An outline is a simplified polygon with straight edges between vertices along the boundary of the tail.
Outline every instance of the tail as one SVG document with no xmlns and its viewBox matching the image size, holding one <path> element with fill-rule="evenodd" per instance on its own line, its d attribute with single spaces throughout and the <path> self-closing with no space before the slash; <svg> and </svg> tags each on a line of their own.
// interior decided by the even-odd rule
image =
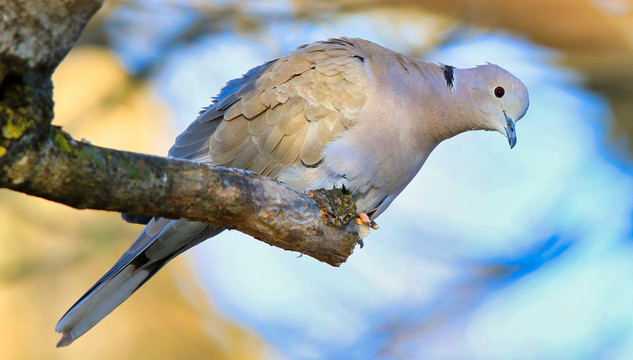
<svg viewBox="0 0 633 360">
<path fill-rule="evenodd" d="M 67 346 L 88 331 L 128 298 L 168 262 L 179 254 L 208 238 L 220 233 L 222 229 L 199 223 L 159 218 L 153 218 L 133 244 L 109 271 L 86 292 L 66 313 L 57 324 L 56 331 L 62 333 L 62 337 L 56 347 Z"/>
</svg>

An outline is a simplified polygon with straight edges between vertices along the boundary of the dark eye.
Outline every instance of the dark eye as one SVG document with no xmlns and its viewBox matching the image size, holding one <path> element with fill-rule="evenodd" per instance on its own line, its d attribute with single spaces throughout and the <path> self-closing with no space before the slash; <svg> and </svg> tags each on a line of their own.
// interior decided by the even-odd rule
<svg viewBox="0 0 633 360">
<path fill-rule="evenodd" d="M 494 89 L 494 93 L 497 98 L 500 98 L 504 96 L 505 92 L 504 88 L 499 86 Z"/>
</svg>

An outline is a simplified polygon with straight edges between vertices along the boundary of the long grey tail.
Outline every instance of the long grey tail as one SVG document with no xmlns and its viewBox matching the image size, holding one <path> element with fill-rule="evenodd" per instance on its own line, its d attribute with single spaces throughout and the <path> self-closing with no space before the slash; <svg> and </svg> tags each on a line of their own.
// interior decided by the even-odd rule
<svg viewBox="0 0 633 360">
<path fill-rule="evenodd" d="M 174 257 L 208 238 L 220 233 L 222 229 L 199 223 L 158 218 L 149 222 L 147 226 L 132 245 L 109 271 L 88 290 L 66 313 L 57 324 L 56 331 L 62 333 L 62 337 L 56 347 L 67 346 L 88 331 L 122 303 Z"/>
</svg>

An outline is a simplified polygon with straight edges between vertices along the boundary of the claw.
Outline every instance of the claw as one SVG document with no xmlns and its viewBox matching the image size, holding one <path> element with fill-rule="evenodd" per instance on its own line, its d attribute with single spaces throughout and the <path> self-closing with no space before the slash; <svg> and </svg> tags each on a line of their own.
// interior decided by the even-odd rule
<svg viewBox="0 0 633 360">
<path fill-rule="evenodd" d="M 379 225 L 374 221 L 372 220 L 370 223 L 370 227 L 374 230 L 378 230 L 379 229 Z"/>
</svg>

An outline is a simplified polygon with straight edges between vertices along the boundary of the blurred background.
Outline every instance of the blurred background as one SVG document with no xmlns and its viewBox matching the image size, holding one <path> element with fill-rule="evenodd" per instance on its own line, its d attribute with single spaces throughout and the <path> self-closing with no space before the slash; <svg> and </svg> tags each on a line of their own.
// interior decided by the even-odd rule
<svg viewBox="0 0 633 360">
<path fill-rule="evenodd" d="M 0 192 L 0 359 L 492 359 L 633 359 L 633 169 L 631 141 L 633 134 L 633 15 L 631 0 L 502 1 L 498 0 L 404 0 L 292 1 L 109 0 L 88 25 L 80 40 L 54 75 L 56 125 L 99 146 L 164 155 L 176 137 L 227 81 L 304 43 L 340 36 L 362 37 L 407 54 L 460 67 L 470 67 L 489 61 L 510 70 L 527 84 L 531 97 L 531 108 L 517 126 L 518 144 L 512 152 L 500 134 L 479 132 L 465 133 L 438 146 L 420 173 L 378 221 L 380 226 L 340 269 L 269 246 L 231 230 L 180 256 L 106 319 L 69 348 L 56 349 L 55 322 L 118 258 L 142 227 L 122 222 L 116 213 L 78 210 L 6 190 Z"/>
</svg>

